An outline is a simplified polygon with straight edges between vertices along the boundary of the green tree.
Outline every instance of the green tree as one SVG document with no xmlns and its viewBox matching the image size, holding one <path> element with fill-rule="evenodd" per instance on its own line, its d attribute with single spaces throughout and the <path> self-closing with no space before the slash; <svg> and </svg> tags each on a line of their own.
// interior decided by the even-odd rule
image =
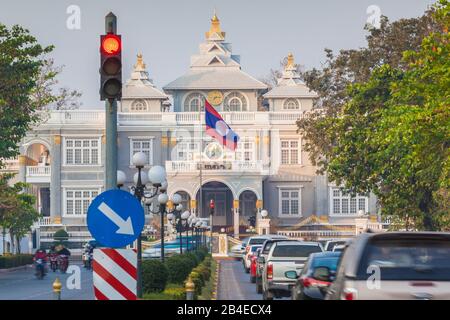
<svg viewBox="0 0 450 320">
<path fill-rule="evenodd" d="M 328 119 L 337 117 L 350 98 L 347 90 L 349 85 L 368 81 L 374 69 L 386 63 L 395 68 L 405 69 L 408 65 L 403 59 L 403 52 L 407 50 L 418 50 L 423 39 L 432 31 L 436 31 L 438 27 L 432 16 L 435 9 L 431 7 L 422 17 L 406 19 L 391 22 L 384 15 L 381 20 L 381 25 L 379 29 L 365 27 L 368 32 L 366 39 L 367 46 L 357 49 L 341 50 L 337 55 L 331 49 L 325 49 L 326 59 L 321 69 L 316 68 L 303 72 L 302 76 L 308 87 L 319 95 L 319 99 L 315 103 L 315 109 L 306 117 L 298 120 L 297 125 L 305 140 L 304 150 L 309 152 L 312 163 L 318 166 L 320 174 L 327 170 L 329 159 L 328 154 L 335 145 L 335 136 L 333 130 L 333 121 Z"/>
<path fill-rule="evenodd" d="M 14 157 L 18 154 L 18 145 L 32 125 L 46 119 L 35 111 L 54 109 L 73 109 L 79 107 L 78 99 L 81 94 L 76 91 L 65 88 L 54 89 L 58 82 L 56 77 L 62 71 L 62 67 L 56 67 L 52 59 L 46 56 L 53 50 L 53 46 L 42 47 L 37 41 L 27 30 L 17 25 L 10 28 L 0 23 L 0 157 L 0 169 L 3 165 L 2 159 Z"/>
<path fill-rule="evenodd" d="M 16 25 L 9 29 L 4 25 L 0 23 L 0 129 L 0 166 L 2 165 L 1 158 L 8 158 L 16 156 L 18 152 L 18 144 L 28 130 L 31 123 L 37 120 L 37 116 L 33 113 L 36 109 L 37 105 L 32 99 L 32 95 L 36 88 L 37 81 L 39 77 L 41 68 L 44 63 L 42 56 L 52 51 L 53 47 L 44 47 L 37 43 L 37 40 L 30 34 L 28 30 Z"/>
<path fill-rule="evenodd" d="M 20 254 L 20 240 L 29 232 L 34 222 L 38 220 L 39 214 L 34 207 L 35 202 L 36 200 L 34 196 L 25 192 L 28 185 L 24 183 L 19 182 L 11 186 L 8 184 L 8 180 L 14 175 L 4 175 L 0 177 L 0 224 L 3 228 L 8 229 L 11 238 L 12 248 L 14 252 L 15 242 L 17 245 L 17 250 Z"/>
<path fill-rule="evenodd" d="M 330 180 L 344 186 L 345 190 L 351 193 L 363 193 L 374 192 L 380 200 L 383 213 L 389 215 L 395 215 L 395 220 L 404 222 L 401 227 L 432 230 L 445 229 L 449 221 L 448 195 L 449 177 L 449 129 L 450 81 L 449 6 L 447 0 L 442 0 L 434 7 L 431 17 L 436 30 L 426 35 L 417 49 L 404 51 L 402 60 L 392 66 L 385 63 L 371 71 L 369 79 L 346 86 L 344 103 L 334 116 L 327 116 L 316 119 L 316 130 L 320 127 L 329 144 L 326 148 L 319 145 L 315 151 L 321 150 L 321 169 L 326 170 Z"/>
</svg>

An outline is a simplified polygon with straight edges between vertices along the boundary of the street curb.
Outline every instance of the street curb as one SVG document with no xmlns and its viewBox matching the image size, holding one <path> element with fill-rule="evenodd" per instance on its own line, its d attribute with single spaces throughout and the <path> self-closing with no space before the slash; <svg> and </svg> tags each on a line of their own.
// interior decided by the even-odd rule
<svg viewBox="0 0 450 320">
<path fill-rule="evenodd" d="M 34 266 L 31 264 L 29 265 L 28 265 L 16 267 L 5 269 L 0 269 L 0 274 L 2 273 L 6 273 L 22 270 L 24 270 L 28 268 L 32 268 Z"/>
<path fill-rule="evenodd" d="M 219 285 L 219 280 L 220 264 L 220 260 L 217 260 L 216 258 L 216 269 L 215 280 L 215 284 L 214 286 L 215 288 L 213 292 L 211 300 L 217 300 L 218 289 Z"/>
</svg>

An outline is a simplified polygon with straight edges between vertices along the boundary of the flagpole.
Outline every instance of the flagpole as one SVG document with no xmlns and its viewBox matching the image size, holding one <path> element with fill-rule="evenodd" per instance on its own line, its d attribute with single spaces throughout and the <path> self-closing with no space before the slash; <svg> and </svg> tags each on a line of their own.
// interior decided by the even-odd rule
<svg viewBox="0 0 450 320">
<path fill-rule="evenodd" d="M 199 106 L 199 111 L 200 131 L 201 136 L 200 141 L 200 146 L 199 150 L 200 154 L 200 160 L 199 181 L 200 185 L 199 192 L 200 190 L 199 201 L 200 203 L 198 207 L 199 208 L 199 212 L 198 214 L 199 218 L 200 218 L 203 212 L 202 207 L 203 209 L 203 197 L 202 186 L 203 182 L 202 171 L 203 163 L 202 165 L 203 145 L 203 129 L 202 116 L 201 103 Z"/>
</svg>

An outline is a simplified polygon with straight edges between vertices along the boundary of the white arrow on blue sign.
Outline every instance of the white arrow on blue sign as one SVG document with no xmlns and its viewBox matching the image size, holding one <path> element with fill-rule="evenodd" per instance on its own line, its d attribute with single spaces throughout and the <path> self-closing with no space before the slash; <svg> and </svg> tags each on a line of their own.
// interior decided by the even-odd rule
<svg viewBox="0 0 450 320">
<path fill-rule="evenodd" d="M 103 246 L 114 248 L 122 248 L 133 243 L 137 238 L 143 229 L 145 220 L 144 211 L 142 205 L 134 196 L 127 192 L 120 190 L 109 190 L 100 194 L 93 200 L 88 209 L 87 216 L 87 222 L 88 228 L 92 236 Z"/>
</svg>

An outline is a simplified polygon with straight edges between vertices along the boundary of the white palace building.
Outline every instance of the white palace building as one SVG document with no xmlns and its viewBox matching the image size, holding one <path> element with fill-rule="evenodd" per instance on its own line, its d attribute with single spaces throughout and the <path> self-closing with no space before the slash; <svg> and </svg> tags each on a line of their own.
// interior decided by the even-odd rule
<svg viewBox="0 0 450 320">
<path fill-rule="evenodd" d="M 236 236 L 246 233 L 251 215 L 261 219 L 260 210 L 267 209 L 272 231 L 305 238 L 334 238 L 354 236 L 364 226 L 380 227 L 375 196 L 350 197 L 328 182 L 326 176 L 318 175 L 302 147 L 303 139 L 297 132 L 296 120 L 307 115 L 317 95 L 306 87 L 296 72 L 293 55 L 289 54 L 286 66 L 277 86 L 270 90 L 266 85 L 242 70 L 239 56 L 233 54 L 231 44 L 227 43 L 218 18 L 214 15 L 204 43 L 200 44 L 199 53 L 192 56 L 190 65 L 186 73 L 160 89 L 154 87 L 140 53 L 130 78 L 124 85 L 118 116 L 118 167 L 129 177 L 125 187 L 131 187 L 136 170 L 130 161 L 135 152 L 145 152 L 148 156 L 148 168 L 154 165 L 163 165 L 167 170 L 169 195 L 176 193 L 182 195 L 184 207 L 206 218 L 209 200 L 214 198 L 216 206 L 213 224 L 215 230 L 225 229 Z M 49 243 L 55 230 L 65 227 L 74 248 L 91 238 L 86 226 L 86 212 L 91 200 L 104 190 L 105 140 L 105 114 L 100 103 L 96 108 L 65 111 L 53 111 L 23 139 L 18 159 L 10 161 L 8 170 L 18 171 L 17 179 L 29 183 L 38 200 L 37 206 L 42 215 L 34 230 L 35 247 Z M 229 151 L 202 132 L 204 125 L 203 107 L 206 98 L 240 137 L 236 152 Z M 199 213 L 200 165 L 202 169 L 203 211 Z"/>
</svg>

